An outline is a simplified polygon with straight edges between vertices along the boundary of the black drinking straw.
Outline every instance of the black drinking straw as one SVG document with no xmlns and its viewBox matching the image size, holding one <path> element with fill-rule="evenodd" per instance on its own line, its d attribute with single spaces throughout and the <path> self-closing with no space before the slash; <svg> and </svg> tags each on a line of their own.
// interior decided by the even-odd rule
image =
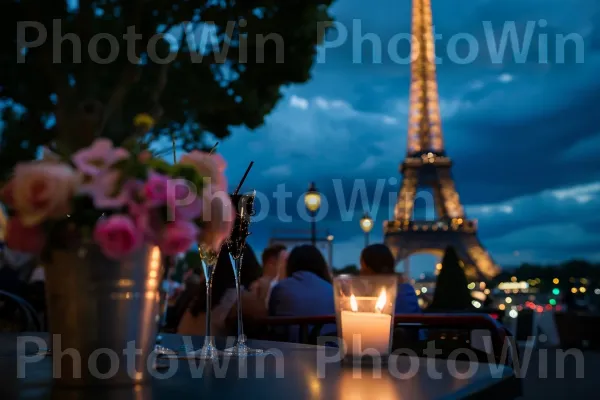
<svg viewBox="0 0 600 400">
<path fill-rule="evenodd" d="M 214 146 L 210 149 L 209 154 L 212 154 L 214 150 L 215 150 L 219 143 L 220 142 L 216 142 Z"/>
<path fill-rule="evenodd" d="M 242 186 L 244 182 L 254 163 L 254 161 L 251 161 L 246 171 L 236 189 L 233 194 L 234 196 L 237 195 Z"/>
</svg>

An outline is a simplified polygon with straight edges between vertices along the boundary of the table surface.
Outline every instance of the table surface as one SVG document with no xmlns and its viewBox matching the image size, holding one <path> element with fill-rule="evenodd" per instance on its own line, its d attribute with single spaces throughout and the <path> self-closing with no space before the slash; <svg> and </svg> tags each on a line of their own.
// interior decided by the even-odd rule
<svg viewBox="0 0 600 400">
<path fill-rule="evenodd" d="M 196 360 L 173 360 L 170 369 L 155 371 L 153 380 L 149 385 L 126 389 L 112 389 L 108 392 L 94 388 L 64 391 L 52 387 L 52 361 L 49 357 L 26 366 L 24 379 L 17 378 L 18 359 L 17 334 L 0 334 L 0 398 L 4 400 L 17 399 L 63 399 L 168 400 L 202 399 L 217 396 L 222 400 L 250 398 L 295 400 L 316 399 L 378 400 L 455 399 L 489 397 L 491 393 L 502 393 L 502 398 L 516 398 L 519 394 L 518 383 L 511 369 L 505 366 L 421 358 L 401 355 L 384 367 L 378 375 L 372 367 L 360 367 L 333 361 L 338 349 L 277 342 L 249 341 L 250 347 L 271 349 L 271 355 L 244 359 L 222 358 L 215 362 Z M 162 344 L 178 350 L 185 340 L 191 340 L 195 348 L 202 347 L 203 337 L 184 338 L 177 335 L 166 335 Z M 32 341 L 25 348 L 25 355 L 32 355 L 38 348 Z M 33 334 L 30 336 L 46 338 L 46 334 Z M 224 341 L 217 341 L 218 347 L 224 346 Z"/>
</svg>

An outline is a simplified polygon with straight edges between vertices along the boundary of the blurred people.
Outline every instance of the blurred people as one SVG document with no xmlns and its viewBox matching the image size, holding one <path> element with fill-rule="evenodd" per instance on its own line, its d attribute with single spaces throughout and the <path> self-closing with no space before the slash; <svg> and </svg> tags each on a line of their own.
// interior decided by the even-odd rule
<svg viewBox="0 0 600 400">
<path fill-rule="evenodd" d="M 252 285 L 250 289 L 256 296 L 264 302 L 266 308 L 268 307 L 270 296 L 273 288 L 281 279 L 285 278 L 286 274 L 285 269 L 288 255 L 286 247 L 282 245 L 276 244 L 265 249 L 262 255 L 263 269 L 263 273 L 262 277 L 255 281 Z"/>
<path fill-rule="evenodd" d="M 361 253 L 360 260 L 361 267 L 360 272 L 361 275 L 369 275 L 382 274 L 395 275 L 395 262 L 394 258 L 388 247 L 383 244 L 374 244 L 364 248 Z M 419 313 L 422 311 L 418 303 L 418 299 L 415 290 L 411 284 L 404 282 L 403 278 L 399 277 L 395 309 L 395 313 L 400 314 Z"/>
<path fill-rule="evenodd" d="M 335 315 L 334 298 L 331 275 L 327 264 L 320 251 L 312 245 L 303 245 L 293 249 L 290 253 L 287 261 L 286 278 L 281 280 L 273 287 L 269 301 L 269 314 L 273 316 L 287 316 L 296 317 L 326 315 Z M 300 333 L 296 330 L 289 331 L 289 340 L 298 341 Z M 326 334 L 336 329 L 335 325 L 323 327 L 322 334 Z"/>
<path fill-rule="evenodd" d="M 212 307 L 211 322 L 211 336 L 226 336 L 235 335 L 236 329 L 236 293 L 233 267 L 226 247 L 224 246 L 221 251 L 213 274 L 211 303 Z M 245 289 L 251 285 L 260 275 L 260 266 L 251 248 L 247 246 L 244 251 L 243 264 L 240 277 L 242 308 L 245 330 L 251 333 L 254 320 L 266 317 L 267 313 L 263 303 L 253 294 Z M 176 332 L 183 335 L 206 335 L 206 289 L 205 284 L 195 288 L 196 292 L 192 299 L 187 293 L 180 297 L 189 304 L 180 304 L 176 307 L 182 315 Z"/>
</svg>

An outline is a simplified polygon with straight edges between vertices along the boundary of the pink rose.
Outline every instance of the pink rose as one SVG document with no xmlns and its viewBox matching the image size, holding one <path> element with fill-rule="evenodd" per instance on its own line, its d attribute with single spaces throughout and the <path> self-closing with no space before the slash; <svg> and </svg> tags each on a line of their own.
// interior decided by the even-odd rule
<svg viewBox="0 0 600 400">
<path fill-rule="evenodd" d="M 162 230 L 164 225 L 163 218 L 165 217 L 161 217 L 161 210 L 155 208 L 151 208 L 145 203 L 130 202 L 128 208 L 129 214 L 131 215 L 139 232 L 143 235 L 144 239 L 153 243 L 157 243 L 157 239 L 161 230 Z"/>
<path fill-rule="evenodd" d="M 121 208 L 128 204 L 137 193 L 141 192 L 143 184 L 134 180 L 128 180 L 121 183 L 121 172 L 117 170 L 108 170 L 95 177 L 91 183 L 81 192 L 90 195 L 94 202 L 94 206 L 99 209 L 116 209 Z"/>
<path fill-rule="evenodd" d="M 80 150 L 73 155 L 72 159 L 78 170 L 87 175 L 91 176 L 95 176 L 105 171 L 117 162 L 125 159 L 129 157 L 129 153 L 125 149 L 113 147 L 113 143 L 108 139 L 100 138 L 94 141 L 91 146 Z"/>
<path fill-rule="evenodd" d="M 218 192 L 205 194 L 203 203 L 205 207 L 201 220 L 202 222 L 202 230 L 198 238 L 198 242 L 206 244 L 216 251 L 220 249 L 223 243 L 231 234 L 235 220 L 236 214 L 229 195 L 226 192 L 220 191 Z"/>
<path fill-rule="evenodd" d="M 96 243 L 107 257 L 113 259 L 120 259 L 129 255 L 139 248 L 142 243 L 142 235 L 137 228 L 133 221 L 129 216 L 116 214 L 105 219 L 99 220 L 96 224 L 94 231 L 94 239 Z"/>
<path fill-rule="evenodd" d="M 200 175 L 204 177 L 208 187 L 214 192 L 219 191 L 227 191 L 227 181 L 224 172 L 226 167 L 226 163 L 222 156 L 218 154 L 203 152 L 195 150 L 181 157 L 180 164 L 194 166 Z"/>
<path fill-rule="evenodd" d="M 40 226 L 25 226 L 20 219 L 16 217 L 12 217 L 8 222 L 6 229 L 6 246 L 10 249 L 27 253 L 38 254 L 41 252 L 46 242 L 46 237 Z"/>
<path fill-rule="evenodd" d="M 167 192 L 169 177 L 164 175 L 153 172 L 152 171 L 149 175 L 148 179 L 144 186 L 143 190 L 145 198 L 149 206 L 156 207 L 162 206 L 166 204 L 167 198 Z"/>
<path fill-rule="evenodd" d="M 167 186 L 167 195 L 168 217 L 168 221 L 181 220 L 185 220 L 189 221 L 198 218 L 202 213 L 202 199 L 192 187 L 183 179 L 169 179 Z"/>
<path fill-rule="evenodd" d="M 193 223 L 188 221 L 178 221 L 180 220 L 168 224 L 163 232 L 163 236 L 159 244 L 162 254 L 169 256 L 173 256 L 187 251 L 194 243 L 199 231 L 197 226 Z"/>
<path fill-rule="evenodd" d="M 13 179 L 11 183 L 14 206 L 23 224 L 27 226 L 37 225 L 50 218 L 63 218 L 70 212 L 72 199 L 77 189 L 78 179 L 74 170 L 67 165 L 43 162 L 28 162 L 16 166 Z"/>
</svg>

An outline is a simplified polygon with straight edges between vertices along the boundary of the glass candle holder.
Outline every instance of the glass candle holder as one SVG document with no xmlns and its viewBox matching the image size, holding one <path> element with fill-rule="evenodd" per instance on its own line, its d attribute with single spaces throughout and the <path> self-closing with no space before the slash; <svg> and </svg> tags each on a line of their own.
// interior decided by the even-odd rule
<svg viewBox="0 0 600 400">
<path fill-rule="evenodd" d="M 334 290 L 338 336 L 342 339 L 343 352 L 345 360 L 362 360 L 364 355 L 371 360 L 379 358 L 386 360 L 391 351 L 398 280 L 397 276 L 392 275 L 356 276 L 342 275 L 334 278 Z"/>
</svg>

